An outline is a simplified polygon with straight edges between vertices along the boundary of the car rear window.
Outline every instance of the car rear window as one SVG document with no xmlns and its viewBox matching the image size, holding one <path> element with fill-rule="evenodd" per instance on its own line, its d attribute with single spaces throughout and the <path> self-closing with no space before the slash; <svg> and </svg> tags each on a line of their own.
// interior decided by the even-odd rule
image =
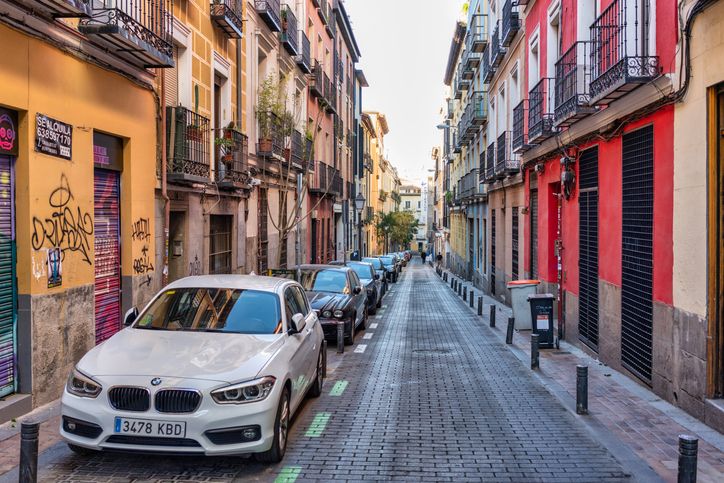
<svg viewBox="0 0 724 483">
<path fill-rule="evenodd" d="M 372 264 L 375 269 L 381 269 L 382 265 L 381 261 L 377 258 L 365 258 L 361 261 Z"/>
</svg>

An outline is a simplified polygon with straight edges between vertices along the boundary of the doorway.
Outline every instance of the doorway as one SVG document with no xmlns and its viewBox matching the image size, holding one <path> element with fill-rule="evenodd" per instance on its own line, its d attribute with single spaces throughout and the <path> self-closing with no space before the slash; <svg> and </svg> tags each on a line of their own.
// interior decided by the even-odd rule
<svg viewBox="0 0 724 483">
<path fill-rule="evenodd" d="M 14 215 L 14 195 L 13 158 L 5 156 L 0 156 L 0 302 L 0 398 L 15 392 L 17 384 L 16 370 L 17 346 L 16 341 L 17 317 L 16 257 Z"/>
<path fill-rule="evenodd" d="M 724 202 L 724 168 L 722 160 L 724 156 L 724 83 L 711 89 L 710 96 L 710 127 L 709 144 L 712 148 L 709 157 L 709 267 L 708 273 L 709 323 L 709 332 L 707 393 L 710 398 L 724 398 L 724 392 Z"/>
<path fill-rule="evenodd" d="M 94 235 L 95 299 L 95 311 L 96 345 L 113 336 L 120 328 L 121 316 L 120 225 L 120 177 L 118 172 L 96 168 L 94 172 Z"/>
</svg>

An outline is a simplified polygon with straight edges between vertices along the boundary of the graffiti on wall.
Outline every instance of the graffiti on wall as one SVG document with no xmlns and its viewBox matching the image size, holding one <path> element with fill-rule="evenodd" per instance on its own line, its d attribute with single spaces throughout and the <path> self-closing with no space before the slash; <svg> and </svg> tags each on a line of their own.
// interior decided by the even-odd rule
<svg viewBox="0 0 724 483">
<path fill-rule="evenodd" d="M 133 268 L 135 273 L 139 275 L 154 271 L 154 267 L 152 262 L 148 254 L 149 250 L 148 246 L 144 244 L 141 250 L 141 256 L 133 260 Z"/>
<path fill-rule="evenodd" d="M 93 263 L 90 257 L 91 236 L 93 235 L 93 219 L 91 214 L 77 205 L 66 176 L 62 173 L 59 186 L 50 192 L 47 205 L 51 208 L 51 215 L 43 217 L 33 216 L 33 231 L 31 239 L 33 250 L 39 250 L 44 247 L 49 248 L 60 248 L 61 256 L 63 260 L 67 252 L 76 252 L 80 254 L 82 261 L 90 265 Z"/>
<path fill-rule="evenodd" d="M 134 258 L 133 263 L 133 268 L 134 274 L 143 276 L 139 286 L 151 286 L 152 280 L 151 272 L 155 270 L 151 257 L 149 255 L 149 243 L 152 237 L 149 220 L 148 218 L 138 218 L 132 225 L 132 240 L 135 242 L 141 242 L 141 253 L 139 257 Z"/>
<path fill-rule="evenodd" d="M 147 218 L 140 218 L 132 224 L 132 239 L 135 241 L 142 241 L 148 243 L 151 237 L 149 219 Z"/>
</svg>

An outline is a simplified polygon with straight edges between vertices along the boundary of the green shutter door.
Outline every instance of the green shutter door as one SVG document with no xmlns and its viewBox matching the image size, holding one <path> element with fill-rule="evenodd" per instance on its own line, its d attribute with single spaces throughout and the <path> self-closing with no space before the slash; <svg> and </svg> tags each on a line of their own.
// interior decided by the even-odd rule
<svg viewBox="0 0 724 483">
<path fill-rule="evenodd" d="M 14 222 L 13 215 L 14 207 L 12 161 L 9 157 L 0 156 L 0 397 L 13 393 L 16 388 L 16 352 L 15 331 L 17 311 L 17 296 L 15 270 L 15 251 Z"/>
</svg>

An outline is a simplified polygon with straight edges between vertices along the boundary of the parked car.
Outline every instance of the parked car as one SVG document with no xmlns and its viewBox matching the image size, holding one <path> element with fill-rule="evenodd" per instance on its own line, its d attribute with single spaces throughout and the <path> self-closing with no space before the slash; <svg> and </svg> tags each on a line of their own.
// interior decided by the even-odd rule
<svg viewBox="0 0 724 483">
<path fill-rule="evenodd" d="M 185 278 L 164 287 L 141 312 L 131 309 L 125 316 L 125 328 L 102 344 L 90 350 L 78 363 L 69 377 L 62 398 L 60 434 L 74 451 L 102 450 L 217 455 L 253 453 L 262 462 L 279 462 L 284 456 L 290 422 L 306 394 L 316 397 L 322 393 L 324 367 L 322 327 L 301 286 L 293 281 L 261 276 L 220 275 Z"/>
<path fill-rule="evenodd" d="M 383 255 L 379 257 L 383 264 L 387 272 L 387 278 L 388 282 L 395 283 L 397 282 L 398 272 L 396 262 L 394 257 L 386 255 Z"/>
<path fill-rule="evenodd" d="M 406 267 L 407 265 L 408 260 L 405 255 L 405 252 L 397 252 L 396 254 L 400 260 L 401 263 L 403 267 Z"/>
<path fill-rule="evenodd" d="M 361 261 L 372 265 L 377 275 L 379 275 L 382 287 L 382 297 L 385 295 L 388 289 L 388 280 L 387 271 L 382 261 L 379 257 L 364 257 Z"/>
<path fill-rule="evenodd" d="M 353 269 L 358 276 L 367 295 L 367 314 L 376 314 L 377 308 L 381 307 L 382 299 L 382 284 L 381 277 L 375 271 L 372 265 L 368 263 L 359 261 L 351 261 L 347 262 L 339 261 L 334 261 L 329 265 L 342 266 L 347 266 Z"/>
<path fill-rule="evenodd" d="M 337 324 L 344 323 L 345 345 L 352 345 L 356 330 L 365 328 L 367 315 L 367 295 L 358 276 L 352 268 L 328 265 L 303 265 L 298 268 L 301 284 L 306 291 L 313 309 L 317 312 L 325 337 L 336 339 L 337 333 Z"/>
</svg>

